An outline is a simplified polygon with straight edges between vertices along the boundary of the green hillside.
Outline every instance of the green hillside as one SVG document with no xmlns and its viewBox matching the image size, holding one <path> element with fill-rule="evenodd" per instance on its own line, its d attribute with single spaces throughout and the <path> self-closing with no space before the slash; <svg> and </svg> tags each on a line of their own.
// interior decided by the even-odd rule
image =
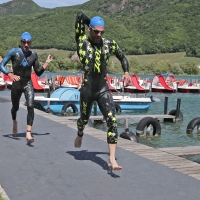
<svg viewBox="0 0 200 200">
<path fill-rule="evenodd" d="M 6 12 L 0 12 L 0 22 L 1 26 L 0 35 L 1 46 L 5 46 L 4 42 L 18 39 L 20 33 L 26 30 L 31 32 L 35 39 L 33 44 L 35 48 L 54 48 L 71 50 L 75 50 L 74 29 L 74 24 L 76 13 L 81 10 L 91 17 L 97 14 L 105 18 L 106 28 L 105 37 L 111 37 L 115 39 L 126 54 L 134 54 L 139 55 L 160 53 L 181 52 L 185 51 L 190 56 L 200 57 L 200 46 L 198 41 L 200 40 L 200 17 L 199 12 L 200 4 L 200 0 L 139 0 L 112 0 L 108 1 L 104 0 L 91 0 L 81 5 L 51 9 L 47 9 L 41 8 L 31 0 L 13 0 L 0 6 L 6 8 Z M 6 44 L 7 49 L 11 44 Z"/>
<path fill-rule="evenodd" d="M 44 11 L 45 12 L 50 9 L 44 8 L 42 8 L 35 3 L 31 0 L 14 0 L 6 3 L 0 4 L 0 16 L 5 15 L 26 15 L 39 13 Z"/>
<path fill-rule="evenodd" d="M 33 37 L 32 48 L 37 49 L 54 49 L 75 52 L 76 48 L 74 29 L 75 18 L 78 11 L 82 11 L 90 17 L 95 15 L 99 15 L 105 19 L 106 27 L 104 37 L 115 39 L 120 47 L 126 55 L 136 55 L 130 58 L 131 70 L 136 73 L 138 72 L 153 73 L 157 71 L 167 72 L 170 71 L 176 74 L 193 74 L 198 73 L 195 68 L 197 64 L 196 61 L 182 59 L 177 63 L 173 63 L 173 57 L 169 55 L 169 60 L 155 60 L 144 63 L 138 62 L 140 56 L 144 55 L 149 58 L 147 55 L 163 55 L 163 53 L 169 53 L 186 52 L 186 56 L 191 57 L 200 57 L 200 23 L 199 25 L 200 17 L 199 13 L 200 7 L 200 0 L 112 0 L 108 1 L 104 0 L 91 0 L 81 5 L 66 7 L 62 7 L 51 9 L 42 8 L 36 4 L 31 0 L 14 0 L 0 5 L 0 55 L 4 56 L 8 49 L 19 45 L 19 39 L 22 32 L 27 31 L 31 33 Z M 58 57 L 55 66 L 50 70 L 65 70 L 66 57 L 64 61 Z M 76 64 L 67 63 L 67 69 L 73 69 L 77 70 L 80 66 Z M 120 71 L 120 65 L 113 68 L 113 62 L 110 62 L 110 69 Z M 187 70 L 190 68 L 195 70 Z"/>
<path fill-rule="evenodd" d="M 132 53 L 137 54 L 141 54 L 164 53 L 186 51 L 188 55 L 200 57 L 199 46 L 199 36 L 200 26 L 199 22 L 200 18 L 199 12 L 200 4 L 200 0 L 140 0 L 142 1 L 132 0 L 123 1 L 119 0 L 112 0 L 108 1 L 102 0 L 98 0 L 91 4 L 91 1 L 80 6 L 80 9 L 87 9 L 99 12 L 109 16 L 114 20 L 122 23 L 125 27 L 131 31 L 133 30 L 141 35 L 139 42 L 136 38 L 136 44 L 133 45 Z"/>
</svg>

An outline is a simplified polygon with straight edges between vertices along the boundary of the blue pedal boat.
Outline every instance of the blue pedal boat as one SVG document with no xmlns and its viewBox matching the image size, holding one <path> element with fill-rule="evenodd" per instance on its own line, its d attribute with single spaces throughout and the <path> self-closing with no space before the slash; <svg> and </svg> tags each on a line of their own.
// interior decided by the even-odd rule
<svg viewBox="0 0 200 200">
<path fill-rule="evenodd" d="M 66 113 L 70 111 L 73 113 L 79 113 L 80 111 L 80 91 L 74 88 L 59 88 L 53 92 L 50 96 L 50 98 L 46 98 L 43 96 L 35 96 L 34 103 L 34 107 L 41 110 L 46 111 L 50 111 L 53 113 L 61 113 L 61 115 L 65 115 Z M 153 101 L 151 97 L 133 97 L 126 95 L 122 95 L 118 93 L 112 93 L 113 95 L 113 99 L 115 103 L 116 111 L 120 112 L 124 110 L 148 110 L 150 106 L 150 105 Z M 97 112 L 100 112 L 98 105 L 97 107 Z"/>
</svg>

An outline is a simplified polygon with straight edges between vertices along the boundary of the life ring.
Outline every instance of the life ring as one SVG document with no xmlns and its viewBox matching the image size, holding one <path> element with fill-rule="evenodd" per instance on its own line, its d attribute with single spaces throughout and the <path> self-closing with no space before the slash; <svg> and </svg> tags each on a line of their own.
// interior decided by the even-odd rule
<svg viewBox="0 0 200 200">
<path fill-rule="evenodd" d="M 146 117 L 142 119 L 141 119 L 137 125 L 136 130 L 136 134 L 137 136 L 144 135 L 145 127 L 146 129 L 146 134 L 150 135 L 148 134 L 150 134 L 150 129 L 151 125 L 150 127 L 151 124 L 153 128 L 153 135 L 160 135 L 161 133 L 161 127 L 159 121 L 157 119 L 150 117 Z"/>
<path fill-rule="evenodd" d="M 119 104 L 115 103 L 115 109 L 117 113 L 120 112 L 121 112 L 121 108 Z"/>
<path fill-rule="evenodd" d="M 66 116 L 67 112 L 66 111 L 70 106 L 72 109 L 74 114 L 77 114 L 78 112 L 78 108 L 76 107 L 77 106 L 71 103 L 67 103 L 62 107 L 61 114 L 61 115 Z"/>
<path fill-rule="evenodd" d="M 179 111 L 179 115 L 176 119 L 176 121 L 182 121 L 183 119 L 183 115 L 181 111 Z M 170 115 L 176 116 L 176 110 L 174 109 L 172 110 L 167 114 Z M 173 122 L 173 119 L 171 118 L 164 118 L 164 122 Z"/>
<path fill-rule="evenodd" d="M 193 119 L 188 123 L 186 131 L 187 134 L 192 134 L 193 132 L 193 128 L 194 130 L 195 126 L 200 125 L 200 117 L 198 117 Z"/>
</svg>

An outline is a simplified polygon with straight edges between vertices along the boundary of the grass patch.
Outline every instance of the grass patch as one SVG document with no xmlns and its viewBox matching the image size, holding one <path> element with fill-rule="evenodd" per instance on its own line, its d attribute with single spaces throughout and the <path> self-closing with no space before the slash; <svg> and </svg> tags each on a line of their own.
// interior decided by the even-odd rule
<svg viewBox="0 0 200 200">
<path fill-rule="evenodd" d="M 182 52 L 178 53 L 168 53 L 162 54 L 146 55 L 139 55 L 134 57 L 137 57 L 139 63 L 143 64 L 155 61 L 168 61 L 174 64 L 184 64 L 188 62 L 194 62 L 196 64 L 200 64 L 200 58 L 190 57 L 185 57 L 186 53 L 185 52 Z M 128 58 L 130 57 L 128 56 L 127 56 Z"/>
<path fill-rule="evenodd" d="M 60 56 L 64 58 L 68 58 L 71 53 L 75 53 L 72 51 L 61 50 L 53 49 L 48 49 L 42 50 L 38 49 L 34 49 L 34 50 L 38 55 L 38 56 L 45 53 L 50 54 L 52 54 L 56 56 Z"/>
<path fill-rule="evenodd" d="M 200 58 L 190 57 L 185 57 L 186 53 L 184 52 L 180 52 L 178 53 L 169 53 L 161 54 L 143 55 L 126 55 L 127 59 L 135 58 L 137 59 L 139 64 L 143 64 L 152 62 L 157 61 L 167 61 L 171 63 L 172 64 L 184 64 L 188 62 L 193 62 L 198 65 L 200 65 Z M 53 54 L 57 56 L 60 56 L 64 58 L 69 58 L 69 55 L 75 52 L 70 51 L 53 49 L 47 49 L 43 50 L 35 49 L 38 55 L 45 53 L 49 54 Z M 115 56 L 111 56 L 110 61 L 116 61 L 117 63 L 118 59 Z"/>
<path fill-rule="evenodd" d="M 0 200 L 5 200 L 1 195 L 0 193 Z"/>
<path fill-rule="evenodd" d="M 162 61 L 169 62 L 172 64 L 179 64 L 177 65 L 186 64 L 188 62 L 192 62 L 196 64 L 196 65 L 200 65 L 200 58 L 190 57 L 185 57 L 186 53 L 184 52 L 180 52 L 178 53 L 169 53 L 161 54 L 143 55 L 126 55 L 127 59 L 135 58 L 138 62 L 140 64 L 147 64 L 149 63 Z M 118 60 L 117 59 L 116 57 L 111 57 L 111 60 L 112 58 L 114 62 Z"/>
</svg>

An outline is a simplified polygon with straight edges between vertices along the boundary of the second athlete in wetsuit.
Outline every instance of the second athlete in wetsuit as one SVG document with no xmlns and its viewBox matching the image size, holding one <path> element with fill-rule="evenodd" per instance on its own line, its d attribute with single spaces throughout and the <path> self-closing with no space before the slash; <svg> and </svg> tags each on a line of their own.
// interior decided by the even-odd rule
<svg viewBox="0 0 200 200">
<path fill-rule="evenodd" d="M 45 70 L 48 65 L 48 63 L 52 61 L 51 55 L 48 56 L 46 61 L 41 68 L 38 61 L 38 57 L 36 52 L 30 50 L 32 40 L 32 36 L 28 32 L 24 32 L 21 36 L 20 41 L 21 39 L 21 48 L 15 48 L 11 49 L 0 64 L 0 71 L 12 78 L 13 81 L 11 93 L 12 106 L 11 113 L 13 121 L 13 134 L 17 134 L 17 123 L 16 118 L 17 112 L 19 108 L 19 104 L 22 93 L 24 93 L 26 98 L 28 114 L 27 115 L 27 127 L 26 140 L 33 142 L 34 140 L 31 134 L 31 130 L 34 118 L 34 108 L 33 104 L 34 98 L 34 90 L 33 85 L 31 80 L 32 66 L 37 76 L 40 76 Z M 13 73 L 9 73 L 5 66 L 11 59 L 12 65 Z"/>
</svg>

